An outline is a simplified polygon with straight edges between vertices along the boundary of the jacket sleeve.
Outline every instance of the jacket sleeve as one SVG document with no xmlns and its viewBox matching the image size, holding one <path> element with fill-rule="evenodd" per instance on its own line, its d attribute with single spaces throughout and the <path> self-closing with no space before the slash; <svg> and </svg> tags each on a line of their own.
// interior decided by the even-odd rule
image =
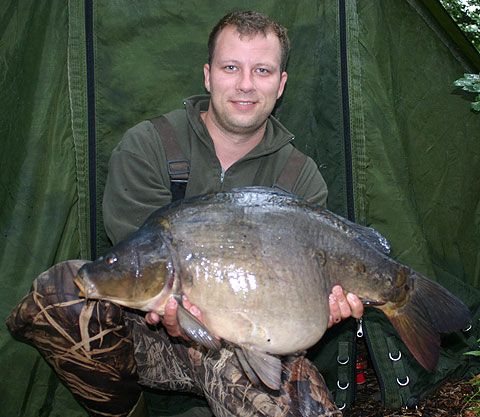
<svg viewBox="0 0 480 417">
<path fill-rule="evenodd" d="M 292 192 L 299 197 L 317 204 L 325 208 L 328 195 L 328 191 L 326 183 L 318 169 L 316 163 L 309 156 L 307 159 L 293 188 Z"/>
<path fill-rule="evenodd" d="M 152 124 L 148 121 L 144 121 L 128 131 L 112 153 L 109 162 L 109 168 L 103 198 L 103 215 L 104 225 L 108 238 L 115 244 L 122 240 L 138 229 L 153 211 L 171 202 L 170 181 L 166 165 L 166 159 L 159 136 Z"/>
</svg>

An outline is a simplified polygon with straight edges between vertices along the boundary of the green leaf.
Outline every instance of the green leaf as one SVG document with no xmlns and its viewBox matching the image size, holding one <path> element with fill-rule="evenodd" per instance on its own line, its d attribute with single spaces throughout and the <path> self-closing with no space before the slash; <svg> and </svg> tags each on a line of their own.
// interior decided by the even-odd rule
<svg viewBox="0 0 480 417">
<path fill-rule="evenodd" d="M 476 93 L 480 93 L 480 74 L 471 74 L 465 73 L 463 78 L 458 79 L 453 82 L 453 86 L 462 87 L 462 90 L 469 92 Z M 476 111 L 480 111 L 480 94 L 475 99 L 476 101 L 472 103 L 471 108 Z"/>
<path fill-rule="evenodd" d="M 480 356 L 480 351 L 468 351 L 470 352 L 465 352 L 465 355 Z M 480 105 L 480 101 L 478 104 Z"/>
<path fill-rule="evenodd" d="M 464 78 L 461 78 L 457 80 L 452 83 L 456 86 L 460 87 L 467 86 L 471 84 L 469 81 Z"/>
<path fill-rule="evenodd" d="M 473 74 L 465 73 L 464 76 L 466 80 L 469 80 L 475 82 L 479 82 L 480 80 L 480 74 Z"/>
</svg>

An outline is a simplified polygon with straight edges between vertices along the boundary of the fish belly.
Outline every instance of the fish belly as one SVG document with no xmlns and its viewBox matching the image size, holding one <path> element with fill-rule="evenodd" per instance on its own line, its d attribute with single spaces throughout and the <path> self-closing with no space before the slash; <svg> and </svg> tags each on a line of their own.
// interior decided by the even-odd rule
<svg viewBox="0 0 480 417">
<path fill-rule="evenodd" d="M 316 343 L 323 335 L 327 327 L 329 316 L 328 295 L 330 291 L 329 280 L 320 275 L 314 263 L 303 260 L 298 256 L 297 261 L 285 262 L 271 261 L 277 257 L 270 251 L 264 250 L 262 256 L 252 256 L 252 251 L 248 249 L 234 251 L 224 247 L 212 255 L 213 250 L 202 251 L 199 247 L 196 252 L 185 254 L 186 261 L 182 270 L 187 278 L 183 281 L 182 290 L 191 302 L 202 311 L 203 320 L 212 333 L 233 343 L 252 346 L 262 351 L 277 354 L 287 354 L 306 349 Z"/>
</svg>

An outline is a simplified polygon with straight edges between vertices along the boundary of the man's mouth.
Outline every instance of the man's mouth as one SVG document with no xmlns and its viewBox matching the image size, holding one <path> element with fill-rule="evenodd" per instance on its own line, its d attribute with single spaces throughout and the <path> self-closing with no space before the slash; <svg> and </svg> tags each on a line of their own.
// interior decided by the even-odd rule
<svg viewBox="0 0 480 417">
<path fill-rule="evenodd" d="M 254 101 L 244 100 L 231 100 L 232 104 L 238 107 L 239 108 L 246 108 L 244 109 L 250 108 L 256 104 L 258 104 Z"/>
</svg>

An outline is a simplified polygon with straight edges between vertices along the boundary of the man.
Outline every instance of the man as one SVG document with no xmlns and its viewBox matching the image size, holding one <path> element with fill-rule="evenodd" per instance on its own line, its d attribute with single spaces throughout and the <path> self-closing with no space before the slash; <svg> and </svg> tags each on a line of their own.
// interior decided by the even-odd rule
<svg viewBox="0 0 480 417">
<path fill-rule="evenodd" d="M 269 416 L 327 416 L 340 414 L 329 397 L 323 380 L 314 366 L 302 357 L 285 359 L 280 393 L 271 393 L 259 387 L 252 387 L 231 351 L 225 348 L 217 355 L 191 343 L 178 325 L 175 300 L 169 300 L 163 318 L 152 311 L 144 318 L 136 312 L 127 312 L 111 304 L 81 300 L 72 279 L 84 261 L 71 261 L 53 267 L 35 280 L 32 290 L 8 319 L 9 328 L 35 345 L 80 402 L 95 416 L 146 416 L 140 386 L 166 390 L 190 391 L 205 396 L 214 414 L 218 416 L 264 415 Z M 173 111 L 165 116 L 190 164 L 190 174 L 185 196 L 246 185 L 274 186 L 292 151 L 292 135 L 270 115 L 277 99 L 282 95 L 287 79 L 285 68 L 289 50 L 289 43 L 285 29 L 264 15 L 251 12 L 234 12 L 224 17 L 213 29 L 209 39 L 209 61 L 204 67 L 205 87 L 211 96 L 196 96 L 185 101 L 185 110 Z M 161 136 L 149 120 L 129 130 L 112 154 L 103 205 L 105 228 L 113 243 L 117 243 L 136 230 L 155 209 L 169 203 L 172 198 L 167 159 Z M 322 205 L 326 202 L 327 188 L 313 161 L 308 157 L 291 190 L 294 194 Z M 331 324 L 349 316 L 360 317 L 364 311 L 361 302 L 352 293 L 345 297 L 341 288 L 336 286 L 330 296 Z M 183 305 L 201 320 L 201 311 L 184 299 Z"/>
</svg>

